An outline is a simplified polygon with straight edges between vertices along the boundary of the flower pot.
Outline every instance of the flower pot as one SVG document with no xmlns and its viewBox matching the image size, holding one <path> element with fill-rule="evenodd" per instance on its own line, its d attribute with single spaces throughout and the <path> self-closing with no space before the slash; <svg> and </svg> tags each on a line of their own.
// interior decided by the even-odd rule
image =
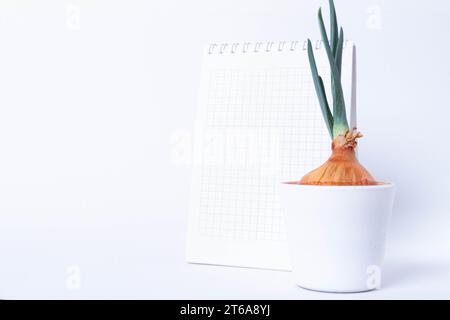
<svg viewBox="0 0 450 320">
<path fill-rule="evenodd" d="M 282 184 L 281 189 L 281 203 L 286 221 L 291 258 L 291 262 L 296 281 L 300 287 L 317 291 L 340 293 L 364 292 L 378 289 L 381 282 L 381 267 L 383 259 L 387 226 L 391 215 L 395 193 L 394 185 L 390 184 L 371 186 L 306 186 L 294 184 Z"/>
</svg>

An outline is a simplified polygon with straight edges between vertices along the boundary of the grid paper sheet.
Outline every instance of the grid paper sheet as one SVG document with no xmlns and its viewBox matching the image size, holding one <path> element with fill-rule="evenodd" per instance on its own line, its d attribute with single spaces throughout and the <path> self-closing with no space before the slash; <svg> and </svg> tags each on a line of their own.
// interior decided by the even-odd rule
<svg viewBox="0 0 450 320">
<path fill-rule="evenodd" d="M 305 174 L 324 162 L 330 156 L 330 140 L 320 110 L 311 77 L 309 64 L 304 47 L 293 50 L 212 52 L 209 46 L 205 53 L 200 96 L 200 104 L 196 124 L 193 177 L 187 248 L 187 261 L 193 263 L 285 270 L 290 270 L 290 266 L 284 221 L 280 208 L 278 187 L 282 182 L 297 181 Z M 354 46 L 347 44 L 344 50 L 342 79 L 348 107 L 352 105 L 352 90 Z M 319 71 L 325 79 L 330 79 L 328 62 L 323 49 L 316 49 L 315 53 Z M 353 108 L 349 107 L 347 111 L 355 125 Z"/>
</svg>

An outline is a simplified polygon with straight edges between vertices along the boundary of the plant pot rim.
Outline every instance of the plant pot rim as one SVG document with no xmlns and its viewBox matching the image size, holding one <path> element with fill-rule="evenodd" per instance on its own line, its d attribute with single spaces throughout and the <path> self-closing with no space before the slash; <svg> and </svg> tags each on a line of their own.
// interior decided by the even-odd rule
<svg viewBox="0 0 450 320">
<path fill-rule="evenodd" d="M 376 185 L 364 186 L 337 186 L 315 185 L 301 185 L 297 183 L 299 182 L 285 182 L 281 184 L 283 185 L 292 186 L 302 189 L 328 190 L 349 190 L 347 191 L 356 190 L 373 190 L 386 189 L 390 189 L 395 187 L 395 184 L 391 183 L 381 183 Z"/>
</svg>

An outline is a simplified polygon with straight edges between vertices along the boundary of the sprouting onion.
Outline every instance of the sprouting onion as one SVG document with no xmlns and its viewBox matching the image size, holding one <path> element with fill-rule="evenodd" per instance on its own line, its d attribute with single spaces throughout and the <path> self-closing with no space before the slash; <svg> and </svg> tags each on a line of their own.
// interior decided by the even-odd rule
<svg viewBox="0 0 450 320">
<path fill-rule="evenodd" d="M 357 140 L 363 136 L 354 128 L 350 129 L 347 119 L 344 95 L 341 81 L 342 61 L 342 56 L 344 44 L 344 33 L 343 29 L 338 27 L 337 17 L 335 7 L 333 0 L 329 0 L 330 10 L 330 38 L 329 38 L 325 27 L 321 8 L 318 13 L 319 27 L 323 44 L 329 62 L 331 77 L 331 87 L 333 110 L 331 111 L 326 92 L 324 82 L 318 71 L 311 42 L 308 38 L 308 54 L 314 86 L 316 91 L 324 120 L 330 136 L 332 140 L 332 155 L 322 166 L 303 177 L 299 184 L 310 185 L 339 185 L 343 186 L 364 185 L 372 185 L 377 184 L 374 179 L 366 169 L 358 162 L 355 152 L 357 145 Z"/>
</svg>

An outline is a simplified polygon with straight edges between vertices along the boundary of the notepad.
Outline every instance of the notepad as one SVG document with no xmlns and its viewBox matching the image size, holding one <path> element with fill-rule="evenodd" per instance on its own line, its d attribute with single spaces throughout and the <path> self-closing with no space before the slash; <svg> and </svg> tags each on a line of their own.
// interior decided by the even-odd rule
<svg viewBox="0 0 450 320">
<path fill-rule="evenodd" d="M 280 210 L 278 187 L 283 182 L 300 180 L 302 176 L 326 161 L 330 154 L 330 139 L 320 109 L 311 76 L 305 42 L 293 41 L 211 44 L 205 48 L 198 110 L 196 123 L 193 173 L 187 244 L 187 261 L 193 263 L 280 270 L 290 270 L 285 221 Z M 356 126 L 355 90 L 356 76 L 355 49 L 352 43 L 346 42 L 343 54 L 342 80 L 348 115 L 352 126 Z M 326 79 L 330 79 L 329 66 L 321 41 L 316 41 L 315 54 L 320 74 Z M 330 102 L 332 97 L 329 87 L 327 92 Z"/>
</svg>

